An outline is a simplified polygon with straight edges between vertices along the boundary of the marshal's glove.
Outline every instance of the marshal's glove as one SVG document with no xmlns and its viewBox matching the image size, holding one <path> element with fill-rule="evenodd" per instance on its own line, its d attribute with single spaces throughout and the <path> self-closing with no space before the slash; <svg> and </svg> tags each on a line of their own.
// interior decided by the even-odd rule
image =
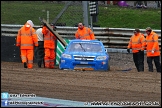
<svg viewBox="0 0 162 108">
<path fill-rule="evenodd" d="M 154 50 L 152 50 L 151 53 L 154 54 Z"/>
<path fill-rule="evenodd" d="M 127 52 L 130 53 L 130 49 L 127 49 Z"/>
</svg>

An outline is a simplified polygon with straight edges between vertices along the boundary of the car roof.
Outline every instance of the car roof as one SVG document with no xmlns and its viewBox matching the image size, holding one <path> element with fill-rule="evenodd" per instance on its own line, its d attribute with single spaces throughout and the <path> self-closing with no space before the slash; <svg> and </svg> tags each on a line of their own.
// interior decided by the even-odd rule
<svg viewBox="0 0 162 108">
<path fill-rule="evenodd" d="M 102 42 L 98 40 L 84 40 L 76 39 L 72 39 L 74 40 L 70 40 L 70 42 L 89 42 L 87 41 L 92 42 Z"/>
</svg>

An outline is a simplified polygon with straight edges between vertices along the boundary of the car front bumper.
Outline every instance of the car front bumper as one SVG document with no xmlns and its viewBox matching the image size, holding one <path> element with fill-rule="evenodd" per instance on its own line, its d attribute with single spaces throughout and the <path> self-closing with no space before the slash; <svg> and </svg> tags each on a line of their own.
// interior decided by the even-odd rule
<svg viewBox="0 0 162 108">
<path fill-rule="evenodd" d="M 108 60 L 98 60 L 94 61 L 96 60 L 92 61 L 78 61 L 67 59 L 61 59 L 60 62 L 60 69 L 65 69 L 80 70 L 108 70 Z"/>
</svg>

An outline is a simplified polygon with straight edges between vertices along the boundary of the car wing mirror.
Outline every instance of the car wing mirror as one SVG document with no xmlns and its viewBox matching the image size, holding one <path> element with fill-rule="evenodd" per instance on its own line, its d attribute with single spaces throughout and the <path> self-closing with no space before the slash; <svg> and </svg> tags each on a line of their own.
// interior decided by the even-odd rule
<svg viewBox="0 0 162 108">
<path fill-rule="evenodd" d="M 104 50 L 107 52 L 107 49 Z"/>
</svg>

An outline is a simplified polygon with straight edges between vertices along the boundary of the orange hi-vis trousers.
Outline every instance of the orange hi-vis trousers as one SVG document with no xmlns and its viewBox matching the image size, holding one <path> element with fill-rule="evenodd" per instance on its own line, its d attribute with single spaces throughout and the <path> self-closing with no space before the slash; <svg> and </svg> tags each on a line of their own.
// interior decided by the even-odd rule
<svg viewBox="0 0 162 108">
<path fill-rule="evenodd" d="M 54 64 L 55 66 L 54 62 L 55 58 L 55 54 L 54 49 L 51 49 L 45 48 L 45 55 L 44 60 L 45 64 L 45 68 L 52 68 L 50 69 L 54 68 Z"/>
<path fill-rule="evenodd" d="M 26 62 L 27 63 L 27 67 L 30 69 L 34 68 L 33 67 L 33 59 L 34 53 L 33 49 L 21 49 L 21 57 L 22 63 Z"/>
</svg>

